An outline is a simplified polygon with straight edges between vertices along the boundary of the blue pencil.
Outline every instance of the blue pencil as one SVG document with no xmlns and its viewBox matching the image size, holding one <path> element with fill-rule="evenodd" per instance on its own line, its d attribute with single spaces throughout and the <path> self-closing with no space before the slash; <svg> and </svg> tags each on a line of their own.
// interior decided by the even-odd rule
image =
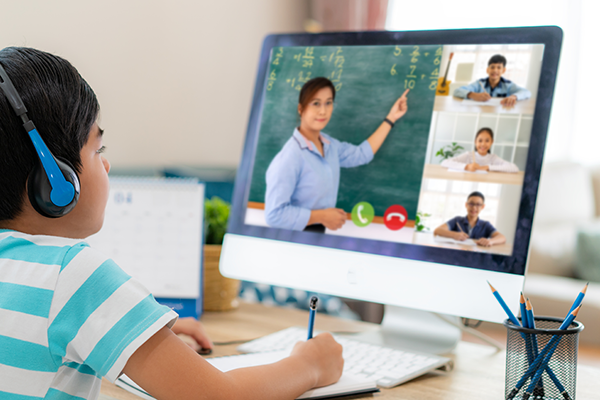
<svg viewBox="0 0 600 400">
<path fill-rule="evenodd" d="M 549 358 L 546 362 L 546 366 L 545 370 L 550 378 L 553 382 L 558 390 L 563 396 L 567 400 L 571 399 L 565 388 L 561 383 L 557 376 L 554 373 L 552 369 L 548 366 Z M 535 319 L 531 302 L 527 299 L 526 309 L 528 316 L 529 327 L 535 330 Z M 538 344 L 536 335 L 532 335 L 532 340 L 533 340 L 532 344 L 534 348 L 534 356 L 537 357 Z M 538 386 L 539 386 L 543 392 L 543 382 L 540 382 Z M 550 353 L 550 357 L 551 356 L 554 350 Z M 539 370 L 544 371 L 544 368 Z M 540 395 L 543 397 L 543 393 Z"/>
<path fill-rule="evenodd" d="M 310 300 L 309 307 L 310 309 L 309 314 L 308 335 L 307 340 L 308 340 L 312 339 L 313 335 L 314 324 L 317 306 L 318 299 L 316 296 L 312 296 Z"/>
<path fill-rule="evenodd" d="M 526 309 L 525 300 L 522 291 L 520 295 L 520 300 L 521 320 L 523 327 L 529 328 L 530 323 L 528 319 L 528 314 Z M 530 366 L 535 358 L 534 353 L 532 346 L 531 338 L 527 335 L 521 333 L 522 337 L 525 341 L 528 363 Z"/>
<path fill-rule="evenodd" d="M 526 323 L 525 327 L 532 329 L 536 329 L 535 323 L 535 319 L 531 302 L 527 298 L 526 305 Z M 527 335 L 531 341 L 532 351 L 532 358 L 535 359 L 538 355 L 539 350 L 538 347 L 537 334 Z M 550 367 L 547 367 L 546 370 L 548 374 L 558 388 L 560 392 L 564 392 L 564 388 L 556 376 L 553 372 Z M 537 391 L 535 394 L 537 398 L 543 398 L 544 394 L 543 381 L 540 381 L 538 386 L 536 387 Z"/>
<path fill-rule="evenodd" d="M 521 326 L 521 325 L 510 309 L 508 307 L 499 293 L 492 285 L 491 285 L 488 280 L 488 282 L 487 282 L 497 300 L 505 311 L 511 321 L 517 326 Z"/>
<path fill-rule="evenodd" d="M 589 283 L 589 281 L 578 295 L 570 309 L 568 313 L 566 314 L 569 314 L 575 309 L 580 306 L 586 293 Z"/>
</svg>

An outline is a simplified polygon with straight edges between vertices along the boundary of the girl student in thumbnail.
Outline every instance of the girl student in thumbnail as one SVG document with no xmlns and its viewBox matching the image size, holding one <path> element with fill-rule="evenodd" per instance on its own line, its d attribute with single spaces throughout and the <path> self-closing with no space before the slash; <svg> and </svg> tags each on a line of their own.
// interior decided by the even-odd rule
<svg viewBox="0 0 600 400">
<path fill-rule="evenodd" d="M 441 165 L 450 169 L 464 170 L 472 172 L 479 171 L 506 172 L 511 173 L 515 173 L 519 171 L 518 167 L 514 164 L 505 160 L 494 154 L 490 150 L 494 140 L 494 135 L 491 128 L 483 127 L 477 133 L 475 139 L 475 150 L 471 152 L 466 152 L 458 156 L 443 161 Z"/>
<path fill-rule="evenodd" d="M 301 89 L 298 104 L 298 113 L 300 117 L 300 126 L 295 129 L 291 137 L 271 162 L 266 173 L 265 215 L 267 224 L 272 227 L 295 230 L 305 230 L 324 233 L 325 229 L 338 230 L 346 220 L 345 210 L 335 208 L 339 188 L 340 168 L 351 168 L 369 163 L 384 142 L 395 122 L 407 112 L 407 90 L 396 101 L 384 120 L 372 135 L 358 146 L 337 140 L 322 131 L 331 119 L 336 91 L 332 81 L 323 77 L 317 77 L 306 82 Z"/>
</svg>

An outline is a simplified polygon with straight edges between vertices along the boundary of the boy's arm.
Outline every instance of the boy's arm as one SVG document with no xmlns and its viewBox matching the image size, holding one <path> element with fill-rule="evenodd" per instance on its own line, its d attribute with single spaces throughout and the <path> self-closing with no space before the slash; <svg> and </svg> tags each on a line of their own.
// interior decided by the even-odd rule
<svg viewBox="0 0 600 400">
<path fill-rule="evenodd" d="M 508 96 L 515 96 L 517 100 L 523 100 L 527 99 L 531 97 L 531 92 L 527 89 L 519 86 L 513 82 L 512 83 L 508 89 Z"/>
<path fill-rule="evenodd" d="M 454 97 L 463 98 L 467 98 L 468 94 L 473 92 L 474 93 L 478 93 L 482 91 L 479 81 L 474 81 L 476 82 L 471 83 L 468 85 L 462 86 L 456 89 L 455 90 L 453 94 Z"/>
<path fill-rule="evenodd" d="M 440 236 L 450 238 L 455 240 L 462 241 L 468 239 L 468 235 L 463 232 L 457 232 L 449 229 L 448 223 L 453 223 L 452 221 L 456 221 L 453 219 L 446 223 L 444 223 L 436 228 L 434 231 L 434 236 Z"/>
<path fill-rule="evenodd" d="M 339 379 L 343 368 L 342 349 L 329 334 L 322 334 L 306 342 L 299 342 L 292 352 L 291 356 L 274 364 L 235 370 L 224 373 L 213 367 L 184 343 L 165 326 L 141 346 L 129 359 L 123 371 L 127 375 L 158 400 L 215 399 L 294 399 L 312 387 L 323 386 L 333 383 Z"/>
</svg>

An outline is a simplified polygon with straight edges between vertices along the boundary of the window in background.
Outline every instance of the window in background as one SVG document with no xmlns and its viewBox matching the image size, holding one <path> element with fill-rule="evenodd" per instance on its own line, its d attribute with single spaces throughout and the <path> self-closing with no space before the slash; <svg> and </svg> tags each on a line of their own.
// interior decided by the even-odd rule
<svg viewBox="0 0 600 400">
<path fill-rule="evenodd" d="M 561 56 L 545 155 L 545 161 L 569 160 L 584 164 L 595 165 L 600 164 L 597 154 L 600 147 L 600 136 L 598 132 L 596 90 L 589 90 L 600 61 L 600 53 L 594 50 L 597 46 L 600 38 L 600 24 L 596 22 L 600 4 L 595 0 L 506 0 L 502 2 L 484 2 L 472 0 L 457 0 L 450 2 L 443 0 L 430 0 L 421 3 L 421 7 L 433 12 L 421 13 L 407 13 L 410 9 L 406 2 L 398 0 L 389 0 L 386 29 L 395 30 L 453 29 L 555 25 L 561 27 L 564 33 Z M 520 64 L 526 63 L 525 53 L 512 55 L 509 60 L 510 67 L 518 70 Z M 473 76 L 481 71 L 481 60 L 470 60 L 475 63 Z M 522 78 L 512 73 L 508 78 L 521 82 Z M 508 45 L 506 51 L 512 51 Z"/>
</svg>

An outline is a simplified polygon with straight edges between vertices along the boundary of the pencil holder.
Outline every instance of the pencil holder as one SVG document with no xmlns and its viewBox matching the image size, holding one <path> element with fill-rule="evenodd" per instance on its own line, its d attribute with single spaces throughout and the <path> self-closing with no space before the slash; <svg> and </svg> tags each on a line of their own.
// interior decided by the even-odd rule
<svg viewBox="0 0 600 400">
<path fill-rule="evenodd" d="M 584 329 L 584 325 L 574 320 L 566 330 L 559 330 L 562 320 L 558 318 L 551 317 L 535 316 L 535 323 L 536 329 L 532 329 L 516 326 L 508 319 L 503 323 L 508 331 L 507 340 L 505 399 L 532 400 L 575 400 L 578 345 L 579 333 Z"/>
</svg>

